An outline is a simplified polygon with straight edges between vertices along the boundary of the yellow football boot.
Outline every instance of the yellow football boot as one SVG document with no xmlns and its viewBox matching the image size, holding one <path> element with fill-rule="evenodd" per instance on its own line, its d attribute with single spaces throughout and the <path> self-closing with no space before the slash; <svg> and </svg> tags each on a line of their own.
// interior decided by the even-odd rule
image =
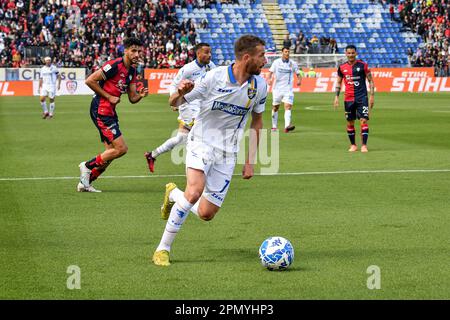
<svg viewBox="0 0 450 320">
<path fill-rule="evenodd" d="M 170 262 L 169 253 L 167 250 L 163 250 L 159 251 L 155 251 L 153 255 L 152 260 L 155 265 L 162 266 L 170 266 Z"/>
<path fill-rule="evenodd" d="M 176 188 L 177 187 L 175 183 L 167 183 L 166 186 L 163 204 L 162 203 L 161 210 L 161 217 L 163 220 L 167 220 L 170 214 L 172 208 L 175 202 L 171 201 L 170 202 L 169 196 L 170 192 Z"/>
</svg>

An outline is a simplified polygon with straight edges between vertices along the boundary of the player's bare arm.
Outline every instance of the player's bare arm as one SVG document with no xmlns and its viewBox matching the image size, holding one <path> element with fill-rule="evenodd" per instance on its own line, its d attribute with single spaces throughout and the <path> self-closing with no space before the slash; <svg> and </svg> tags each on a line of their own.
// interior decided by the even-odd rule
<svg viewBox="0 0 450 320">
<path fill-rule="evenodd" d="M 273 78 L 273 72 L 269 72 L 269 75 L 267 81 L 268 86 L 272 86 Z"/>
<path fill-rule="evenodd" d="M 85 82 L 88 87 L 92 89 L 95 93 L 103 97 L 108 100 L 111 104 L 117 104 L 121 101 L 119 97 L 112 96 L 102 89 L 98 83 L 99 81 L 103 80 L 102 69 L 99 69 L 93 73 L 87 78 Z"/>
<path fill-rule="evenodd" d="M 61 75 L 62 74 L 58 73 L 57 80 L 58 81 L 57 84 L 57 90 L 60 90 L 61 79 Z"/>
<path fill-rule="evenodd" d="M 339 106 L 339 96 L 341 91 L 341 87 L 343 78 L 339 76 L 338 77 L 336 83 L 335 92 L 336 94 L 334 102 L 334 109 L 336 110 Z"/>
<path fill-rule="evenodd" d="M 366 75 L 369 83 L 369 94 L 370 92 L 369 99 L 369 105 L 370 109 L 372 109 L 374 105 L 374 96 L 375 90 L 374 81 L 372 76 L 370 72 Z"/>
<path fill-rule="evenodd" d="M 299 73 L 297 73 L 297 86 L 301 86 L 302 78 L 301 74 Z"/>
<path fill-rule="evenodd" d="M 186 102 L 183 96 L 193 90 L 194 86 L 194 82 L 190 80 L 185 79 L 180 82 L 180 83 L 178 87 L 178 91 L 170 96 L 169 99 L 169 105 L 173 108 L 177 108 L 182 104 Z"/>
<path fill-rule="evenodd" d="M 252 120 L 250 126 L 249 149 L 246 161 L 244 165 L 242 174 L 244 179 L 250 179 L 254 174 L 253 167 L 255 163 L 256 156 L 256 152 L 259 145 L 260 135 L 260 131 L 263 127 L 263 122 L 262 117 L 263 113 L 252 112 Z"/>
<path fill-rule="evenodd" d="M 39 78 L 39 94 L 41 92 L 43 81 L 42 77 L 40 80 Z"/>
<path fill-rule="evenodd" d="M 134 104 L 140 101 L 140 100 L 148 95 L 148 88 L 142 87 L 138 92 L 136 89 L 136 84 L 132 83 L 128 88 L 128 95 L 129 101 L 133 104 Z"/>
</svg>

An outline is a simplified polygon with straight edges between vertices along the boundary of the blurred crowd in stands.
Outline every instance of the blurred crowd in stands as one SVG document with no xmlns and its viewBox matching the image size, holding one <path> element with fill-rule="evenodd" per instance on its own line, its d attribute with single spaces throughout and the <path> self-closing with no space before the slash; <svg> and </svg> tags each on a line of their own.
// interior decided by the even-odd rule
<svg viewBox="0 0 450 320">
<path fill-rule="evenodd" d="M 402 22 L 402 31 L 408 32 L 409 31 L 418 34 L 422 39 L 423 43 L 419 46 L 415 52 L 412 49 L 408 50 L 408 55 L 411 66 L 418 67 L 435 67 L 435 76 L 450 76 L 450 49 L 449 45 L 450 39 L 450 0 L 405 0 L 403 1 L 398 1 L 397 11 L 399 15 L 398 19 Z"/>
<path fill-rule="evenodd" d="M 58 66 L 91 68 L 102 64 L 108 60 L 121 56 L 124 50 L 122 43 L 124 37 L 135 36 L 141 39 L 144 45 L 143 66 L 153 68 L 177 68 L 196 58 L 193 49 L 197 41 L 196 26 L 190 19 L 179 23 L 175 9 L 176 5 L 183 7 L 190 5 L 196 7 L 205 7 L 216 3 L 216 1 L 202 0 L 198 1 L 190 0 L 128 0 L 124 1 L 114 0 L 97 1 L 93 0 L 58 0 L 48 1 L 0 0 L 0 67 L 17 67 L 43 64 L 42 57 L 50 55 Z M 208 22 L 203 22 L 202 27 L 206 27 Z"/>
<path fill-rule="evenodd" d="M 319 38 L 315 35 L 312 36 L 311 39 L 307 38 L 301 30 L 298 35 L 292 34 L 286 36 L 283 42 L 283 47 L 291 48 L 295 54 L 333 54 L 338 53 L 338 48 L 336 40 L 333 38 L 323 36 Z"/>
<path fill-rule="evenodd" d="M 121 56 L 124 50 L 122 43 L 123 37 L 134 36 L 140 38 L 144 44 L 143 67 L 154 68 L 179 68 L 196 57 L 193 48 L 198 41 L 195 28 L 208 28 L 208 20 L 199 21 L 197 25 L 189 19 L 180 23 L 176 16 L 176 6 L 184 7 L 204 8 L 213 6 L 219 1 L 223 3 L 239 3 L 238 0 L 105 0 L 0 0 L 0 67 L 17 67 L 42 64 L 43 57 L 49 55 L 58 66 L 95 68 L 108 60 Z M 436 76 L 450 76 L 450 47 L 450 0 L 370 0 L 389 7 L 391 19 L 402 23 L 401 31 L 418 33 L 422 38 L 423 42 L 415 52 L 411 50 L 407 52 L 411 66 L 435 66 Z M 340 53 L 335 39 L 317 35 L 309 39 L 302 33 L 286 36 L 283 46 L 291 48 L 295 54 Z"/>
</svg>

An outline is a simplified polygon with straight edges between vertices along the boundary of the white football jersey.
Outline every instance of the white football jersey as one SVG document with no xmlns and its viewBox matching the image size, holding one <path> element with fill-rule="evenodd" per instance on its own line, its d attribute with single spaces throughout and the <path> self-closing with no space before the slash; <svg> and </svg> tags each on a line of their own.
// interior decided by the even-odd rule
<svg viewBox="0 0 450 320">
<path fill-rule="evenodd" d="M 251 112 L 262 113 L 265 109 L 265 103 L 267 95 L 267 85 L 265 80 L 260 76 L 253 76 L 245 83 L 241 86 L 235 79 L 232 72 L 232 65 L 218 67 L 208 72 L 197 81 L 193 90 L 184 96 L 185 100 L 189 103 L 198 99 L 200 100 L 200 110 L 195 123 L 187 138 L 193 141 L 200 141 L 220 150 L 231 153 L 237 153 L 239 150 L 239 143 L 243 135 L 246 123 Z"/>
<path fill-rule="evenodd" d="M 41 68 L 40 73 L 40 77 L 43 81 L 43 86 L 50 87 L 55 87 L 59 71 L 56 66 L 52 65 L 48 68 L 46 65 Z"/>
<path fill-rule="evenodd" d="M 180 82 L 185 79 L 195 81 L 202 76 L 208 71 L 217 67 L 212 61 L 207 65 L 202 65 L 195 60 L 183 66 L 179 71 L 170 86 L 169 91 L 170 95 L 171 95 L 177 92 L 177 89 Z"/>
<path fill-rule="evenodd" d="M 275 80 L 273 86 L 273 90 L 280 91 L 289 91 L 293 90 L 293 86 L 294 74 L 299 74 L 299 69 L 297 63 L 291 60 L 284 60 L 281 58 L 277 58 L 279 59 L 274 60 L 269 70 L 275 76 Z"/>
</svg>

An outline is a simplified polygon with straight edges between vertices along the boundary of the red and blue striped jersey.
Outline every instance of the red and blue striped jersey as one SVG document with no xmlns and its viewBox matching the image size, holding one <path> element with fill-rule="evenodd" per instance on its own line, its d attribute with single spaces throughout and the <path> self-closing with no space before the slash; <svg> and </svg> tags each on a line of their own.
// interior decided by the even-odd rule
<svg viewBox="0 0 450 320">
<path fill-rule="evenodd" d="M 352 65 L 346 62 L 342 64 L 338 67 L 337 73 L 339 77 L 343 78 L 345 86 L 345 101 L 362 101 L 367 98 L 367 94 L 366 77 L 370 70 L 367 63 L 366 63 L 361 60 L 356 60 L 356 62 Z"/>
<path fill-rule="evenodd" d="M 112 96 L 118 97 L 127 92 L 129 85 L 136 82 L 136 71 L 134 67 L 126 68 L 122 57 L 106 62 L 101 68 L 103 80 L 99 82 L 100 87 Z M 98 114 L 102 115 L 115 116 L 115 105 L 113 105 L 106 99 L 101 96 L 98 106 Z"/>
</svg>

